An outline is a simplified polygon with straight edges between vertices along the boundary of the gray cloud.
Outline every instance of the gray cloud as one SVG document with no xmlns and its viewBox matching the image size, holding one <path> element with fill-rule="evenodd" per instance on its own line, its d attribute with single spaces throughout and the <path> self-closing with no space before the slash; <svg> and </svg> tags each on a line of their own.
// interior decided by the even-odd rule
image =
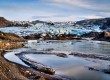
<svg viewBox="0 0 110 80">
<path fill-rule="evenodd" d="M 62 5 L 69 6 L 73 7 L 71 6 L 75 7 L 74 6 L 88 9 L 96 10 L 100 10 L 107 11 L 105 10 L 110 11 L 110 7 L 109 9 L 110 5 L 110 1 L 109 3 L 108 0 L 46 0 L 47 2 L 51 2 L 48 4 L 52 4 L 52 3 L 56 5 L 57 6 Z"/>
</svg>

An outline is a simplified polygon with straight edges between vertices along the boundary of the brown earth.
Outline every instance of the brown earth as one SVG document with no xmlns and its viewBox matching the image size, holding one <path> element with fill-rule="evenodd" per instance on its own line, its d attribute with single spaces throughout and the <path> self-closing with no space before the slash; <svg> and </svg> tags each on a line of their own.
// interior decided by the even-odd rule
<svg viewBox="0 0 110 80">
<path fill-rule="evenodd" d="M 53 35 L 50 33 L 46 33 L 45 37 L 44 35 L 43 37 L 42 34 L 36 34 L 38 33 L 30 35 L 23 37 L 26 39 L 32 39 L 37 40 L 37 39 L 50 40 L 81 40 L 82 38 L 74 34 L 61 34 L 57 35 L 59 34 Z"/>
<path fill-rule="evenodd" d="M 36 71 L 31 68 L 24 66 L 22 66 L 22 65 L 11 62 L 4 58 L 5 51 L 2 50 L 7 50 L 19 48 L 24 46 L 25 45 L 21 42 L 27 41 L 24 39 L 23 38 L 11 33 L 8 33 L 0 32 L 0 50 L 1 48 L 0 53 L 0 80 L 63 80 L 59 78 L 57 78 L 53 75 L 46 74 L 44 73 L 39 72 L 41 71 Z"/>
<path fill-rule="evenodd" d="M 7 50 L 14 49 L 19 47 L 23 47 L 24 46 L 23 43 L 12 42 L 4 40 L 0 40 L 0 49 L 3 50 Z"/>
<path fill-rule="evenodd" d="M 0 80 L 63 80 L 61 79 L 53 77 L 55 76 L 44 74 L 45 73 L 41 73 L 37 71 L 31 69 L 27 67 L 21 66 L 23 65 L 16 64 L 5 59 L 3 56 L 5 53 L 4 51 L 0 51 Z"/>
<path fill-rule="evenodd" d="M 7 20 L 3 17 L 0 17 L 0 27 L 6 27 L 11 25 L 11 22 Z"/>
<path fill-rule="evenodd" d="M 0 31 L 0 40 L 7 40 L 13 42 L 24 42 L 25 40 L 25 39 L 15 34 L 11 33 L 5 33 Z"/>
</svg>

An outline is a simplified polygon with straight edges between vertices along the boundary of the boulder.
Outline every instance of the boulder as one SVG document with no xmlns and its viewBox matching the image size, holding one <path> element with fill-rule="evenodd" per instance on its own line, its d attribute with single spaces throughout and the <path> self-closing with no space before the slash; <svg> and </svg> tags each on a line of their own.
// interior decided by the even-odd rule
<svg viewBox="0 0 110 80">
<path fill-rule="evenodd" d="M 110 38 L 110 32 L 104 32 L 104 37 L 106 38 Z"/>
<path fill-rule="evenodd" d="M 57 56 L 66 58 L 67 57 L 69 57 L 64 53 L 59 53 L 57 54 L 55 55 Z"/>
<path fill-rule="evenodd" d="M 110 32 L 104 32 L 100 33 L 96 38 L 95 36 L 94 40 L 106 41 L 110 41 Z"/>
</svg>

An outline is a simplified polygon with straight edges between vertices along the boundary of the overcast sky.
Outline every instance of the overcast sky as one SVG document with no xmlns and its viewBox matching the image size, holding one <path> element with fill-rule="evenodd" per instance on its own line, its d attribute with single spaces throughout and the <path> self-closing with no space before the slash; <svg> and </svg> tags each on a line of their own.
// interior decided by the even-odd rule
<svg viewBox="0 0 110 80">
<path fill-rule="evenodd" d="M 96 18 L 110 17 L 110 0 L 0 0 L 0 16 L 2 16 L 10 20 L 33 20 L 37 19 L 42 20 L 61 21 L 74 21 L 83 19 Z"/>
</svg>

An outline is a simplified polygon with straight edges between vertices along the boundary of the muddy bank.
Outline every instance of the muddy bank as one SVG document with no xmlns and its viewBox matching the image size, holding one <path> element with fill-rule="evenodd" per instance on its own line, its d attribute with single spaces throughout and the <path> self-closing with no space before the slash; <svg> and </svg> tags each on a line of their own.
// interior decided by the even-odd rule
<svg viewBox="0 0 110 80">
<path fill-rule="evenodd" d="M 35 79 L 42 80 L 63 80 L 50 75 L 42 73 L 38 71 L 33 70 L 27 67 L 17 64 L 16 64 L 5 59 L 3 56 L 5 53 L 5 51 L 0 51 L 0 80 L 37 80 Z"/>
<path fill-rule="evenodd" d="M 42 73 L 39 71 L 33 70 L 33 69 L 29 67 L 23 66 L 22 65 L 11 62 L 4 58 L 5 53 L 6 51 L 4 50 L 17 49 L 15 48 L 20 48 L 24 46 L 24 42 L 27 40 L 23 39 L 23 38 L 11 33 L 8 33 L 0 32 L 0 50 L 1 48 L 0 55 L 0 80 L 62 80 L 62 79 L 55 77 L 57 76 L 50 75 L 43 73 Z"/>
<path fill-rule="evenodd" d="M 0 51 L 0 80 L 64 80 L 60 78 L 57 78 L 56 76 L 43 73 L 42 73 L 39 71 L 34 70 L 28 67 L 23 66 L 19 64 L 14 63 L 7 60 L 3 57 L 5 53 L 5 51 Z"/>
<path fill-rule="evenodd" d="M 26 58 L 25 57 L 23 54 L 16 54 L 16 56 L 18 56 L 24 63 L 28 65 L 32 68 L 36 70 L 47 74 L 54 75 L 55 73 L 55 69 L 49 67 L 37 62 L 31 60 Z"/>
<path fill-rule="evenodd" d="M 25 45 L 23 44 L 26 40 L 23 38 L 15 34 L 11 33 L 5 33 L 0 31 L 0 49 L 3 50 L 8 50 L 22 47 Z"/>
</svg>

